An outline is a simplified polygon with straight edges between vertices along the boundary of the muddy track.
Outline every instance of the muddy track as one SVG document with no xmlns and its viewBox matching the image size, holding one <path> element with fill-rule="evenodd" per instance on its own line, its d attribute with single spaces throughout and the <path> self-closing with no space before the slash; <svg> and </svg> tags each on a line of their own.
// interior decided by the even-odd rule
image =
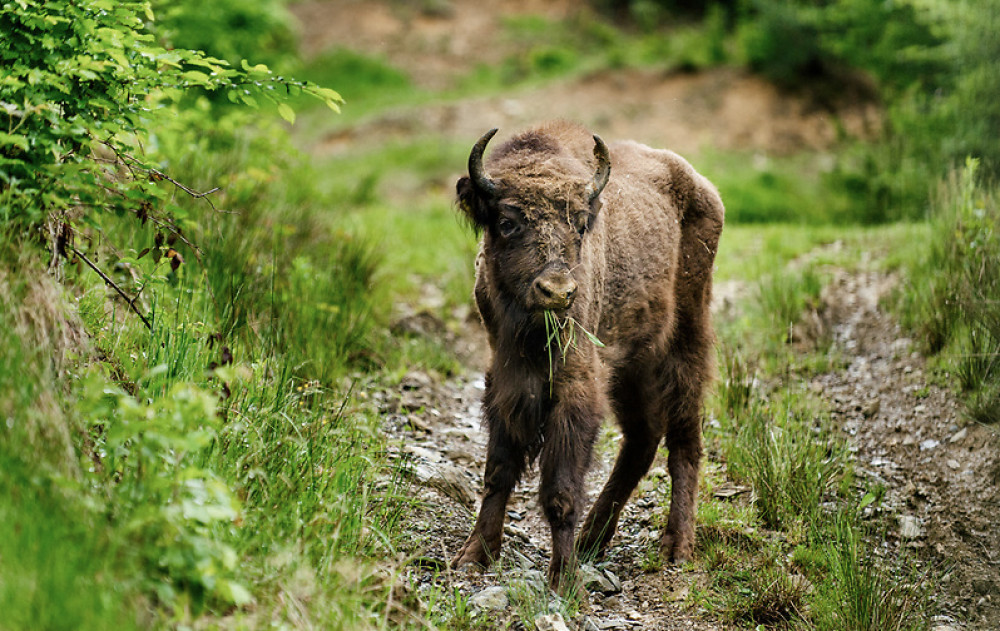
<svg viewBox="0 0 1000 631">
<path fill-rule="evenodd" d="M 1000 630 L 1000 476 L 1000 440 L 997 429 L 967 422 L 954 394 L 931 379 L 924 360 L 879 303 L 899 279 L 873 272 L 850 274 L 841 272 L 824 293 L 823 304 L 829 308 L 823 319 L 830 323 L 835 348 L 845 360 L 843 369 L 817 377 L 811 384 L 828 402 L 834 419 L 849 437 L 857 468 L 870 485 L 883 485 L 887 490 L 881 509 L 892 525 L 886 547 L 901 547 L 932 564 L 935 577 L 932 590 L 941 615 L 932 628 Z"/>
</svg>

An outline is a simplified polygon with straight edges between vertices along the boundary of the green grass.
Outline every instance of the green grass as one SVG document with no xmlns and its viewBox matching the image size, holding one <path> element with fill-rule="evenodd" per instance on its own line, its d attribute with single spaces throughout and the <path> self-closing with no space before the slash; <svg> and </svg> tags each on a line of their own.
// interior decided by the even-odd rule
<svg viewBox="0 0 1000 631">
<path fill-rule="evenodd" d="M 122 629 L 148 628 L 141 621 L 142 596 L 134 581 L 122 578 L 136 575 L 136 568 L 119 541 L 110 540 L 100 521 L 87 508 L 66 501 L 75 489 L 69 481 L 54 482 L 38 474 L 38 462 L 19 458 L 6 450 L 0 456 L 0 551 L 0 626 L 10 631 L 38 629 L 105 629 L 111 626 Z M 27 447 L 14 438 L 12 447 Z M 13 437 L 8 434 L 4 439 L 10 442 Z"/>
<path fill-rule="evenodd" d="M 901 266 L 911 281 L 899 293 L 896 305 L 903 324 L 911 330 L 927 352 L 938 355 L 939 370 L 952 375 L 965 396 L 968 415 L 978 422 L 995 423 L 1000 421 L 1000 329 L 997 306 L 1000 301 L 1000 228 L 995 188 L 977 180 L 977 162 L 970 161 L 962 171 L 956 172 L 942 185 L 934 200 L 934 215 L 929 229 L 919 236 L 918 247 L 906 250 L 909 256 L 901 257 Z"/>
<path fill-rule="evenodd" d="M 720 260 L 720 274 L 726 281 L 741 280 L 753 288 L 735 317 L 717 322 L 720 338 L 720 377 L 709 405 L 705 441 L 712 461 L 724 464 L 707 466 L 699 504 L 697 565 L 707 573 L 704 581 L 691 589 L 690 601 L 723 619 L 742 625 L 824 629 L 925 628 L 931 607 L 927 596 L 930 574 L 909 572 L 906 581 L 893 583 L 887 578 L 898 571 L 892 560 L 874 561 L 880 526 L 862 519 L 859 508 L 884 496 L 884 489 L 860 487 L 844 439 L 828 418 L 824 402 L 812 395 L 797 376 L 830 369 L 832 360 L 823 344 L 793 350 L 785 333 L 788 322 L 797 322 L 803 310 L 813 308 L 825 282 L 824 268 L 854 269 L 863 265 L 861 253 L 892 249 L 922 230 L 908 224 L 877 228 L 837 230 L 839 245 L 830 249 L 827 228 L 804 226 L 727 227 L 732 260 Z M 748 487 L 751 491 L 726 500 L 714 498 L 711 491 L 728 480 Z"/>
<path fill-rule="evenodd" d="M 87 266 L 66 264 L 62 272 L 68 287 L 77 292 L 80 322 L 71 332 L 62 320 L 71 309 L 43 274 L 42 256 L 4 232 L 1 250 L 10 271 L 0 278 L 0 369 L 4 481 L 0 628 L 37 628 L 188 625 L 233 611 L 242 624 L 256 628 L 265 620 L 298 625 L 303 614 L 289 602 L 311 602 L 310 620 L 326 629 L 384 628 L 387 618 L 381 615 L 394 585 L 386 579 L 401 531 L 400 519 L 410 500 L 399 468 L 390 460 L 375 410 L 354 397 L 347 375 L 429 350 L 388 340 L 390 295 L 372 290 L 380 259 L 370 242 L 352 235 L 325 209 L 323 195 L 274 178 L 266 156 L 255 153 L 265 141 L 250 139 L 176 166 L 175 176 L 191 182 L 225 167 L 236 171 L 223 203 L 240 214 L 222 214 L 196 202 L 181 208 L 185 238 L 202 247 L 196 251 L 179 240 L 170 242 L 186 262 L 171 270 L 166 229 L 151 222 L 97 225 L 110 248 L 81 245 L 128 295 L 141 294 L 136 307 L 150 317 L 150 332 L 121 300 L 110 300 L 103 282 Z M 30 467 L 20 454 L 33 454 Z"/>
<path fill-rule="evenodd" d="M 121 540 L 109 534 L 90 505 L 101 498 L 88 496 L 81 469 L 88 465 L 76 443 L 81 427 L 60 405 L 64 395 L 59 373 L 74 370 L 73 323 L 63 318 L 62 294 L 52 281 L 37 271 L 40 259 L 17 249 L 5 234 L 0 236 L 0 413 L 0 585 L 0 627 L 13 631 L 33 629 L 102 629 L 111 624 L 124 629 L 140 628 L 142 594 L 134 580 L 125 577 L 136 576 L 133 558 Z"/>
</svg>

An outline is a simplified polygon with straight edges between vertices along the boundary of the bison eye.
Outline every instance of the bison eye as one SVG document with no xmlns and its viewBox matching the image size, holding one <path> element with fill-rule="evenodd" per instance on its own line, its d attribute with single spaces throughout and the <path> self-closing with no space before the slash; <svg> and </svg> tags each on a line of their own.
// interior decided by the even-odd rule
<svg viewBox="0 0 1000 631">
<path fill-rule="evenodd" d="M 498 221 L 497 227 L 500 235 L 506 238 L 511 236 L 517 232 L 519 225 L 512 219 L 505 217 L 501 217 Z"/>
</svg>

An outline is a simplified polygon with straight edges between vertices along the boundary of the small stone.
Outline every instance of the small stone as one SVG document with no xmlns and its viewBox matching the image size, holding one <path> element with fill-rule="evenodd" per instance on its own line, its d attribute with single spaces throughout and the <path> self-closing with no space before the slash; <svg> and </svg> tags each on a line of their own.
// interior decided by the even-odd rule
<svg viewBox="0 0 1000 631">
<path fill-rule="evenodd" d="M 953 459 L 948 459 L 946 462 L 947 466 L 953 470 L 957 470 L 959 469 L 961 465 L 960 464 L 957 460 Z"/>
<path fill-rule="evenodd" d="M 590 617 L 586 617 L 580 627 L 581 631 L 602 631 L 601 627 L 596 624 Z"/>
<path fill-rule="evenodd" d="M 967 434 L 967 428 L 963 428 L 949 438 L 949 442 L 953 444 L 961 441 L 965 438 Z"/>
<path fill-rule="evenodd" d="M 535 619 L 535 627 L 537 631 L 569 631 L 565 621 L 561 614 L 557 613 L 548 614 L 540 616 Z"/>
<path fill-rule="evenodd" d="M 911 434 L 907 434 L 902 441 L 903 446 L 911 446 L 917 443 L 916 437 Z"/>
<path fill-rule="evenodd" d="M 973 590 L 978 594 L 984 596 L 995 592 L 996 586 L 992 580 L 988 579 L 973 579 L 972 584 Z"/>
<path fill-rule="evenodd" d="M 668 601 L 672 601 L 677 602 L 686 600 L 688 598 L 690 591 L 688 585 L 681 585 L 665 594 L 664 599 Z"/>
<path fill-rule="evenodd" d="M 511 537 L 516 538 L 529 545 L 534 545 L 528 532 L 527 531 L 512 524 L 504 524 L 504 533 Z"/>
<path fill-rule="evenodd" d="M 941 443 L 934 439 L 926 439 L 920 443 L 920 450 L 923 451 L 931 450 L 937 447 Z"/>
<path fill-rule="evenodd" d="M 900 529 L 900 537 L 904 539 L 914 539 L 922 536 L 923 532 L 920 519 L 914 516 L 903 515 L 899 517 Z"/>
<path fill-rule="evenodd" d="M 509 555 L 517 567 L 524 571 L 530 570 L 534 568 L 534 562 L 529 558 L 517 550 L 512 548 L 508 548 Z"/>
<path fill-rule="evenodd" d="M 414 470 L 415 475 L 422 484 L 436 489 L 467 508 L 474 509 L 477 497 L 475 490 L 465 473 L 464 469 L 444 463 L 429 464 L 418 464 Z"/>
<path fill-rule="evenodd" d="M 922 414 L 926 412 L 927 408 L 928 407 L 924 404 L 919 404 L 914 407 L 914 413 L 918 414 Z"/>
<path fill-rule="evenodd" d="M 508 604 L 508 598 L 505 589 L 500 586 L 492 586 L 484 589 L 471 597 L 469 602 L 472 607 L 478 610 L 485 611 L 497 611 L 505 609 Z"/>
<path fill-rule="evenodd" d="M 545 593 L 548 584 L 546 576 L 541 571 L 533 569 L 523 570 L 518 577 L 513 579 L 510 584 L 513 589 L 525 592 L 532 592 Z"/>
<path fill-rule="evenodd" d="M 585 564 L 580 567 L 580 573 L 583 584 L 588 591 L 598 591 L 604 594 L 610 594 L 622 591 L 616 576 L 614 583 L 608 578 L 607 573 L 588 564 Z"/>
<path fill-rule="evenodd" d="M 452 446 L 446 449 L 445 456 L 451 461 L 463 464 L 472 464 L 475 460 L 474 455 L 468 450 Z"/>
<path fill-rule="evenodd" d="M 881 403 L 880 398 L 876 397 L 870 400 L 862 407 L 862 412 L 866 418 L 872 418 L 879 412 Z"/>
<path fill-rule="evenodd" d="M 726 482 L 713 489 L 713 497 L 721 499 L 730 499 L 751 490 L 750 487 L 744 486 L 729 482 Z"/>
<path fill-rule="evenodd" d="M 614 593 L 621 592 L 622 590 L 622 585 L 620 580 L 614 573 L 607 569 L 604 569 L 604 574 L 614 589 Z"/>
</svg>

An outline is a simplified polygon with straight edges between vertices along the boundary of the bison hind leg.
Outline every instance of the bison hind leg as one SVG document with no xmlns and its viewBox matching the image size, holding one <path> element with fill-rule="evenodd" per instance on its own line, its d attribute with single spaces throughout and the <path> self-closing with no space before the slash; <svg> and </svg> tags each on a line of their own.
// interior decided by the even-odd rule
<svg viewBox="0 0 1000 631">
<path fill-rule="evenodd" d="M 660 437 L 649 421 L 642 389 L 633 382 L 629 383 L 622 379 L 613 390 L 612 395 L 618 420 L 624 435 L 619 452 L 611 474 L 589 513 L 577 541 L 577 550 L 584 557 L 601 557 L 615 534 L 621 511 L 641 479 L 648 471 L 655 457 Z"/>
<path fill-rule="evenodd" d="M 677 375 L 664 391 L 668 423 L 664 441 L 668 451 L 668 469 L 671 480 L 671 499 L 667 525 L 660 542 L 661 557 L 676 562 L 685 562 L 693 557 L 695 538 L 695 525 L 696 505 L 702 448 L 700 416 L 706 369 L 698 353 L 688 362 L 677 361 L 681 354 L 673 355 L 673 371 L 665 373 Z"/>
</svg>

